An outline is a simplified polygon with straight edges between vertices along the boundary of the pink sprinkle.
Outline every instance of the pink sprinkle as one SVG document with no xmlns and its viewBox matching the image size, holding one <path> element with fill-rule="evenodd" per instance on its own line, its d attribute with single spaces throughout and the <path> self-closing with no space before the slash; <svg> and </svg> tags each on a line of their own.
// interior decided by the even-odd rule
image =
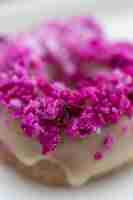
<svg viewBox="0 0 133 200">
<path fill-rule="evenodd" d="M 104 138 L 103 144 L 105 145 L 103 146 L 110 150 L 115 142 L 115 137 L 112 135 L 108 135 Z"/>
<path fill-rule="evenodd" d="M 129 128 L 127 124 L 123 124 L 125 125 L 122 125 L 122 128 L 121 126 L 123 134 L 127 136 L 128 134 L 128 130 Z"/>
<path fill-rule="evenodd" d="M 21 108 L 22 103 L 21 102 L 19 99 L 11 99 L 9 105 L 10 107 L 14 109 L 18 109 Z"/>
<path fill-rule="evenodd" d="M 96 160 L 100 160 L 103 159 L 103 154 L 100 152 L 96 152 L 94 155 L 94 159 Z"/>
</svg>

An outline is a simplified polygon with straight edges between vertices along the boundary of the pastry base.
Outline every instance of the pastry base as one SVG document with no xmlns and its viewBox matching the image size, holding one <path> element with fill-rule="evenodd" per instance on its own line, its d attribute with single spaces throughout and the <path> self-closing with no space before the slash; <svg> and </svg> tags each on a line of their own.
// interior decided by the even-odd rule
<svg viewBox="0 0 133 200">
<path fill-rule="evenodd" d="M 24 178 L 27 178 L 38 183 L 43 184 L 49 186 L 63 186 L 67 185 L 67 183 L 65 175 L 62 169 L 60 169 L 60 167 L 55 164 L 52 164 L 51 162 L 44 160 L 37 163 L 36 165 L 32 166 L 26 166 L 22 163 L 11 153 L 6 150 L 0 152 L 0 164 L 8 165 L 10 167 L 15 168 L 15 169 L 18 173 L 20 175 Z"/>
<path fill-rule="evenodd" d="M 14 168 L 21 177 L 24 178 L 28 179 L 37 183 L 49 186 L 55 186 L 53 187 L 59 186 L 57 187 L 63 186 L 67 186 L 69 185 L 66 178 L 65 174 L 62 169 L 58 166 L 57 165 L 45 160 L 38 162 L 36 165 L 32 166 L 26 166 L 22 163 L 12 154 L 7 150 L 4 150 L 0 152 L 0 164 L 8 165 L 10 167 Z M 104 176 L 113 174 L 117 172 L 122 168 L 124 167 L 131 166 L 133 160 L 129 158 L 128 162 L 124 163 L 120 166 L 112 169 L 110 171 L 106 170 L 101 174 L 100 172 L 98 175 L 91 177 L 90 178 L 88 181 L 103 177 Z"/>
</svg>

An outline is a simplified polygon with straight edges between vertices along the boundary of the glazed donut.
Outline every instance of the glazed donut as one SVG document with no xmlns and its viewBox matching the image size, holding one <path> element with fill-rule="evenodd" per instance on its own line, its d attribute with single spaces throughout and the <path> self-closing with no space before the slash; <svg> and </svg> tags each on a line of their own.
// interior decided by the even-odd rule
<svg viewBox="0 0 133 200">
<path fill-rule="evenodd" d="M 2 160 L 7 161 L 20 169 L 27 177 L 31 177 L 37 181 L 52 185 L 60 185 L 69 184 L 73 186 L 78 186 L 87 182 L 91 177 L 98 176 L 117 168 L 131 160 L 133 149 L 132 141 L 133 137 L 132 131 L 133 127 L 132 123 L 133 109 L 133 44 L 125 41 L 118 41 L 113 42 L 104 32 L 92 17 L 73 17 L 68 19 L 55 20 L 42 24 L 31 32 L 8 35 L 1 35 L 0 40 L 0 124 L 1 131 L 0 136 L 0 140 L 2 144 Z"/>
</svg>

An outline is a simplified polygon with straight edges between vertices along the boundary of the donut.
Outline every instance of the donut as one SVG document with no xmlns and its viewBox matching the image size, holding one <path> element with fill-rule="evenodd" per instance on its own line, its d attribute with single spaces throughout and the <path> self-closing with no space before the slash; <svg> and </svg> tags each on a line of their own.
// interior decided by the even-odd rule
<svg viewBox="0 0 133 200">
<path fill-rule="evenodd" d="M 32 31 L 0 36 L 0 122 L 1 160 L 4 163 L 10 164 L 25 176 L 44 184 L 53 185 L 64 185 L 79 186 L 86 183 L 93 177 L 99 176 L 118 168 L 128 162 L 132 160 L 133 154 L 132 132 L 133 128 L 132 122 L 133 118 L 133 44 L 128 41 L 112 41 L 108 36 L 94 18 L 89 16 L 77 16 L 66 19 L 53 20 L 43 23 Z"/>
</svg>

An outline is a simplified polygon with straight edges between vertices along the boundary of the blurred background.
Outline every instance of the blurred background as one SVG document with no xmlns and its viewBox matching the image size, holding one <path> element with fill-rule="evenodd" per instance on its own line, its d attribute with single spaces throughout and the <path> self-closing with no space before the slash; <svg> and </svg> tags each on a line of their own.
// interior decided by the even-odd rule
<svg viewBox="0 0 133 200">
<path fill-rule="evenodd" d="M 44 17 L 55 17 L 73 15 L 81 15 L 79 14 L 93 15 L 98 16 L 99 19 L 102 19 L 103 23 L 109 20 L 112 21 L 117 15 L 117 18 L 122 17 L 124 12 L 128 17 L 132 12 L 133 4 L 133 0 L 110 0 L 112 1 L 104 0 L 0 0 L 0 32 L 4 32 L 6 31 L 10 32 L 13 31 L 22 30 L 28 27 L 34 23 L 34 24 L 39 22 L 37 21 L 41 21 Z M 15 22 L 15 28 L 13 25 Z"/>
</svg>

